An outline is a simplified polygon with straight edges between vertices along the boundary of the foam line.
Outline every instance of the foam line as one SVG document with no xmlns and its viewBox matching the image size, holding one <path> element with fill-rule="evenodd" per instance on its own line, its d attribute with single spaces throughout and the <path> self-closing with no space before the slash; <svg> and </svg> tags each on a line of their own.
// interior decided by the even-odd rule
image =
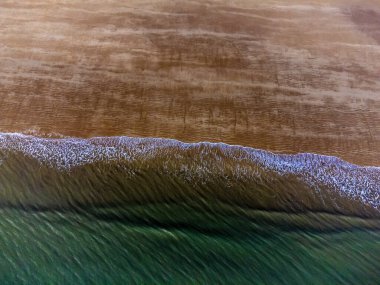
<svg viewBox="0 0 380 285">
<path fill-rule="evenodd" d="M 244 162 L 256 165 L 260 171 L 249 173 L 237 163 L 234 172 L 234 177 L 252 177 L 259 180 L 263 170 L 274 171 L 282 176 L 295 175 L 315 191 L 321 191 L 326 187 L 330 190 L 353 199 L 358 199 L 362 202 L 378 209 L 380 208 L 380 167 L 363 167 L 346 162 L 336 157 L 306 153 L 292 155 L 276 154 L 266 151 L 241 146 L 207 142 L 187 143 L 171 139 L 151 138 L 115 137 L 96 137 L 88 139 L 74 138 L 43 138 L 16 133 L 0 133 L 0 150 L 5 154 L 11 152 L 20 152 L 27 156 L 38 160 L 39 162 L 62 171 L 66 171 L 82 165 L 89 164 L 99 161 L 108 161 L 112 162 L 122 160 L 132 161 L 153 159 L 157 157 L 167 157 L 183 162 L 181 170 L 187 172 L 188 176 L 207 179 L 211 172 L 217 172 L 219 166 L 215 165 L 215 161 L 223 165 L 225 159 L 235 162 Z M 194 160 L 187 160 L 185 152 L 191 150 L 195 153 Z M 212 161 L 207 160 L 212 157 Z"/>
</svg>

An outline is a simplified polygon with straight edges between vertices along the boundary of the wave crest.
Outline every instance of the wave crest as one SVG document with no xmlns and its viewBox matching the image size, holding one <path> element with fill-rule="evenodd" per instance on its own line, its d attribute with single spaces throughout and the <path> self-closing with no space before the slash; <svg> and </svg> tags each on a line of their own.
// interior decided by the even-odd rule
<svg viewBox="0 0 380 285">
<path fill-rule="evenodd" d="M 33 136 L 3 132 L 0 136 L 0 147 L 2 166 L 0 166 L 0 185 L 4 190 L 0 201 L 4 204 L 32 204 L 56 206 L 87 204 L 112 204 L 148 201 L 165 201 L 204 200 L 221 201 L 261 209 L 293 211 L 322 211 L 358 215 L 379 215 L 380 201 L 380 167 L 363 167 L 352 164 L 335 157 L 305 153 L 294 155 L 275 154 L 270 152 L 246 147 L 229 145 L 222 143 L 186 143 L 170 139 L 118 137 L 102 137 L 86 139 L 72 138 L 41 138 Z M 54 183 L 45 181 L 46 176 L 52 177 Z M 24 174 L 20 178 L 20 168 Z M 11 199 L 11 193 L 17 197 Z"/>
</svg>

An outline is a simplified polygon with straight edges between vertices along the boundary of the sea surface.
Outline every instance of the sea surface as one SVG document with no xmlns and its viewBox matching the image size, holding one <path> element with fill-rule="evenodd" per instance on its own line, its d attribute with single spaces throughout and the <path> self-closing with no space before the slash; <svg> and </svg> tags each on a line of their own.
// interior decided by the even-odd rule
<svg viewBox="0 0 380 285">
<path fill-rule="evenodd" d="M 2 284 L 380 284 L 380 168 L 354 165 L 336 157 L 305 153 L 286 155 L 241 146 L 207 142 L 189 143 L 169 139 L 120 137 L 97 137 L 86 139 L 67 137 L 46 138 L 16 133 L 0 133 L 0 279 Z"/>
</svg>

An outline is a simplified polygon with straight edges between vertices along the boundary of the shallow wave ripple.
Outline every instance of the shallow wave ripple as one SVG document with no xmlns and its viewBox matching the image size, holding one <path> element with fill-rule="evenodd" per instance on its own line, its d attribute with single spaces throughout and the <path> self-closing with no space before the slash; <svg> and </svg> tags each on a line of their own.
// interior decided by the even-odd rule
<svg viewBox="0 0 380 285">
<path fill-rule="evenodd" d="M 167 139 L 116 137 L 83 139 L 73 138 L 45 138 L 4 132 L 0 138 L 0 280 L 4 284 L 379 284 L 380 241 L 379 168 L 353 165 L 334 157 L 311 154 L 281 155 L 261 150 L 218 143 L 188 143 Z"/>
<path fill-rule="evenodd" d="M 229 145 L 222 143 L 211 143 L 207 142 L 193 143 L 186 143 L 170 139 L 150 138 L 114 137 L 99 137 L 87 139 L 71 138 L 44 138 L 14 133 L 1 133 L 0 138 L 0 147 L 1 161 L 6 164 L 7 158 L 12 154 L 18 154 L 30 159 L 36 160 L 45 167 L 52 168 L 59 172 L 74 172 L 79 168 L 98 163 L 115 164 L 125 164 L 124 173 L 125 177 L 132 177 L 138 173 L 137 163 L 141 164 L 154 162 L 156 169 L 162 175 L 173 176 L 181 176 L 183 180 L 195 187 L 199 187 L 217 179 L 222 181 L 221 185 L 226 189 L 233 188 L 235 184 L 255 185 L 251 187 L 245 187 L 244 191 L 252 191 L 258 187 L 271 191 L 280 197 L 282 189 L 294 189 L 290 198 L 294 197 L 294 203 L 313 204 L 315 198 L 327 207 L 318 206 L 316 210 L 327 211 L 332 207 L 334 211 L 338 211 L 347 214 L 356 214 L 361 211 L 352 211 L 350 201 L 354 202 L 370 210 L 371 214 L 380 212 L 380 167 L 363 167 L 352 164 L 335 157 L 305 153 L 294 155 L 275 154 L 270 152 L 246 147 Z M 313 196 L 312 201 L 304 202 L 310 200 L 309 195 Z M 302 198 L 307 192 L 309 196 Z M 273 205 L 267 207 L 274 209 Z"/>
</svg>

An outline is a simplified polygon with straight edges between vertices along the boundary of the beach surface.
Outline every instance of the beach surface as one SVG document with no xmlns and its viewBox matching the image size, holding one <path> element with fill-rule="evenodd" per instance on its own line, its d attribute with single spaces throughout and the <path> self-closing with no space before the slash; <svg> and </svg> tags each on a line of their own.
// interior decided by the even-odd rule
<svg viewBox="0 0 380 285">
<path fill-rule="evenodd" d="M 362 165 L 380 165 L 380 4 L 375 1 L 242 1 L 165 1 L 161 0 L 138 1 L 0 1 L 0 132 L 20 132 L 43 136 L 54 134 L 81 137 L 106 136 L 120 136 L 175 138 L 187 142 L 207 141 L 243 145 L 283 153 L 308 152 L 338 156 L 350 162 Z"/>
</svg>

